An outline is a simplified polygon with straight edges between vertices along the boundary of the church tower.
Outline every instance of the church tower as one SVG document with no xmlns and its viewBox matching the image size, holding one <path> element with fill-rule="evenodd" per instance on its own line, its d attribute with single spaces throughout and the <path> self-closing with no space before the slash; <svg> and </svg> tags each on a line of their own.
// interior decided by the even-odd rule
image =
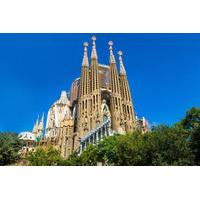
<svg viewBox="0 0 200 200">
<path fill-rule="evenodd" d="M 82 135 L 78 135 L 81 137 L 90 130 L 90 124 L 89 122 L 91 110 L 90 109 L 90 99 L 91 99 L 90 94 L 90 90 L 89 71 L 89 66 L 87 50 L 88 44 L 86 41 L 84 44 L 84 54 L 82 63 L 82 67 L 80 81 L 80 85 L 78 103 L 78 132 Z"/>
<path fill-rule="evenodd" d="M 71 155 L 74 149 L 74 139 L 73 135 L 74 127 L 74 120 L 71 116 L 69 117 L 66 115 L 63 120 L 61 124 L 60 133 L 60 135 L 58 143 L 58 148 L 60 151 L 62 156 L 66 158 L 70 155 Z"/>
<path fill-rule="evenodd" d="M 119 51 L 118 53 L 119 57 L 120 67 L 120 86 L 121 90 L 122 104 L 124 116 L 125 128 L 126 132 L 132 132 L 135 127 L 135 118 L 134 111 L 131 94 L 128 81 L 122 58 L 122 51 Z"/>
<path fill-rule="evenodd" d="M 101 93 L 100 88 L 99 71 L 98 60 L 95 40 L 96 42 L 96 38 L 94 35 L 92 38 L 92 51 L 91 55 L 90 72 L 90 84 L 91 102 L 91 107 L 90 114 L 91 112 L 90 119 L 90 130 L 94 128 L 100 123 L 101 119 Z"/>
<path fill-rule="evenodd" d="M 112 46 L 113 46 L 113 42 L 111 41 L 107 44 L 109 44 L 110 56 L 110 71 L 111 89 L 111 116 L 112 129 L 117 132 L 122 133 L 125 131 L 124 123 L 124 119 L 122 107 L 122 103 L 121 96 L 119 78 L 117 68 Z"/>
</svg>

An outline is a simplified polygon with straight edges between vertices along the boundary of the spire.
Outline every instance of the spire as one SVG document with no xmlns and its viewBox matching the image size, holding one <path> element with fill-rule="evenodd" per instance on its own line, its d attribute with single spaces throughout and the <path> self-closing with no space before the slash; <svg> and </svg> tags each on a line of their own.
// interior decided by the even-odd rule
<svg viewBox="0 0 200 200">
<path fill-rule="evenodd" d="M 36 133 L 38 130 L 38 121 L 39 115 L 38 117 L 35 124 L 34 123 L 33 131 L 31 132 Z"/>
<path fill-rule="evenodd" d="M 112 49 L 113 43 L 112 41 L 109 41 L 108 44 L 110 47 L 109 46 L 110 54 L 110 63 L 116 63 L 115 58 L 113 52 L 113 47 Z"/>
<path fill-rule="evenodd" d="M 82 66 L 87 66 L 88 68 L 89 65 L 87 52 L 88 42 L 84 42 L 84 54 L 82 64 Z"/>
<path fill-rule="evenodd" d="M 95 40 L 96 42 L 96 38 L 94 35 L 92 38 L 93 43 L 92 41 L 92 49 L 91 58 L 93 59 L 97 59 L 97 55 L 96 46 Z"/>
<path fill-rule="evenodd" d="M 118 53 L 119 57 L 120 67 L 120 74 L 125 75 L 126 75 L 126 73 L 123 62 L 122 57 L 123 53 L 122 55 L 122 51 L 119 51 Z"/>
<path fill-rule="evenodd" d="M 44 126 L 44 112 L 40 121 L 38 129 L 41 130 L 43 130 Z"/>
</svg>

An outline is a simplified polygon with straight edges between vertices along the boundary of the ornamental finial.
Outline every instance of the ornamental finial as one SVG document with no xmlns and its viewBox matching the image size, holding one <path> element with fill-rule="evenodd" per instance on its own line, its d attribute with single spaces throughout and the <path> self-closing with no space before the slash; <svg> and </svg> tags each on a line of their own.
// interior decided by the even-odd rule
<svg viewBox="0 0 200 200">
<path fill-rule="evenodd" d="M 84 42 L 84 47 L 88 47 L 88 42 Z"/>
<path fill-rule="evenodd" d="M 118 55 L 121 56 L 123 55 L 122 51 L 118 51 Z"/>
<path fill-rule="evenodd" d="M 112 45 L 113 47 L 113 42 L 111 41 L 108 42 L 110 53 L 110 63 L 116 63 L 114 55 L 112 49 L 113 51 Z"/>
<path fill-rule="evenodd" d="M 84 52 L 87 52 L 88 42 L 84 42 L 83 46 L 84 44 Z"/>
<path fill-rule="evenodd" d="M 92 36 L 92 42 L 93 40 L 92 45 L 92 51 L 91 58 L 93 58 L 97 59 L 96 45 L 95 40 L 96 42 L 96 37 L 94 36 Z"/>
<path fill-rule="evenodd" d="M 84 42 L 83 46 L 84 44 L 84 54 L 82 64 L 82 66 L 89 66 L 88 57 L 87 52 L 88 42 Z"/>
<path fill-rule="evenodd" d="M 113 42 L 111 41 L 108 42 L 109 46 L 113 46 Z"/>
<path fill-rule="evenodd" d="M 126 73 L 123 62 L 122 57 L 122 53 L 123 55 L 122 51 L 119 51 L 118 53 L 119 57 L 120 67 L 120 74 L 125 75 Z"/>
<path fill-rule="evenodd" d="M 109 49 L 112 50 L 113 43 L 114 42 L 110 41 L 108 43 L 109 47 L 110 45 Z"/>
<path fill-rule="evenodd" d="M 95 41 L 96 41 L 96 37 L 94 36 L 92 36 L 92 40 Z"/>
</svg>

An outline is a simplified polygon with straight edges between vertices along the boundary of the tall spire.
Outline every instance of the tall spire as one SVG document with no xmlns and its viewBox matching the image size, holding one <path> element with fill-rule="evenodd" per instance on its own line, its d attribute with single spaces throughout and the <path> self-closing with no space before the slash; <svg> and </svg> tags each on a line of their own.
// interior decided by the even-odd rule
<svg viewBox="0 0 200 200">
<path fill-rule="evenodd" d="M 93 43 L 92 41 L 92 49 L 91 58 L 93 59 L 97 59 L 97 55 L 96 46 L 95 40 L 96 42 L 96 38 L 94 35 L 92 38 Z"/>
<path fill-rule="evenodd" d="M 31 132 L 36 133 L 38 130 L 38 125 L 39 115 L 38 117 L 35 124 L 34 123 L 33 131 Z"/>
<path fill-rule="evenodd" d="M 38 129 L 41 130 L 43 130 L 44 126 L 44 112 L 40 121 Z"/>
<path fill-rule="evenodd" d="M 123 54 L 122 51 L 119 51 L 118 53 L 119 57 L 120 67 L 120 74 L 122 75 L 126 75 L 126 73 L 123 62 L 122 57 Z"/>
<path fill-rule="evenodd" d="M 88 57 L 87 52 L 88 42 L 84 42 L 84 54 L 82 64 L 82 66 L 86 66 L 89 67 Z"/>
<path fill-rule="evenodd" d="M 109 41 L 108 44 L 110 47 L 109 46 L 110 54 L 110 63 L 116 63 L 115 58 L 113 52 L 113 47 L 112 49 L 113 43 L 112 41 Z"/>
</svg>

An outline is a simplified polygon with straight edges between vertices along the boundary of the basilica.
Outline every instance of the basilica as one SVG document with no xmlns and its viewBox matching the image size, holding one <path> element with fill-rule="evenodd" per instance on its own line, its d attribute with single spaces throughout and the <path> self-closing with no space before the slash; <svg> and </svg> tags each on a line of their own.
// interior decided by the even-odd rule
<svg viewBox="0 0 200 200">
<path fill-rule="evenodd" d="M 106 137 L 116 134 L 122 134 L 129 133 L 136 129 L 140 123 L 135 115 L 133 103 L 125 68 L 123 62 L 122 55 L 122 51 L 118 51 L 118 62 L 113 52 L 113 41 L 108 42 L 109 48 L 109 64 L 107 65 L 99 63 L 95 36 L 92 37 L 91 53 L 90 60 L 88 54 L 88 43 L 84 42 L 83 56 L 81 68 L 80 78 L 77 78 L 72 84 L 70 92 L 62 91 L 60 97 L 52 105 L 49 109 L 47 116 L 46 126 L 44 126 L 44 115 L 38 124 L 36 120 L 32 133 L 38 145 L 53 145 L 60 151 L 62 156 L 66 158 L 74 152 L 78 152 L 79 154 L 90 144 L 94 144 Z M 141 129 L 144 133 L 147 127 L 146 121 L 142 121 Z"/>
</svg>

